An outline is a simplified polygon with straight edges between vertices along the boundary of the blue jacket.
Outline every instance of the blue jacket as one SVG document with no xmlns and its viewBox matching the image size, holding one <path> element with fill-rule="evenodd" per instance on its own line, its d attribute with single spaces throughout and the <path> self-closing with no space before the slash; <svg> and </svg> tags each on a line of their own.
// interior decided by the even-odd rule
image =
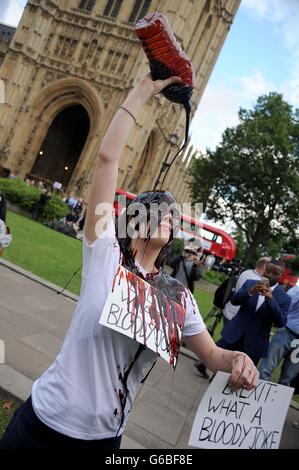
<svg viewBox="0 0 299 470">
<path fill-rule="evenodd" d="M 234 294 L 230 300 L 232 304 L 241 306 L 237 314 L 224 328 L 222 334 L 223 339 L 230 344 L 235 342 L 244 336 L 243 340 L 244 352 L 250 356 L 259 357 L 266 357 L 268 348 L 270 331 L 273 324 L 278 327 L 283 327 L 286 323 L 287 314 L 291 300 L 279 284 L 272 292 L 272 300 L 265 300 L 257 311 L 256 307 L 259 295 L 249 295 L 249 289 L 259 281 L 253 280 L 247 280 L 240 290 Z"/>
</svg>

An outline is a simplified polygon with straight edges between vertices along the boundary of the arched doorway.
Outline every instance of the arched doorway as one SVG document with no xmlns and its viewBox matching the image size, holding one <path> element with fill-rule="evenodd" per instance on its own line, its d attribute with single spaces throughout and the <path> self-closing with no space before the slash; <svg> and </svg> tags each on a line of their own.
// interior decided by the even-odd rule
<svg viewBox="0 0 299 470">
<path fill-rule="evenodd" d="M 54 119 L 41 146 L 31 171 L 31 175 L 38 177 L 44 180 L 60 182 L 65 188 L 69 182 L 84 146 L 90 129 L 90 121 L 88 113 L 82 105 L 72 105 L 62 110 Z"/>
</svg>

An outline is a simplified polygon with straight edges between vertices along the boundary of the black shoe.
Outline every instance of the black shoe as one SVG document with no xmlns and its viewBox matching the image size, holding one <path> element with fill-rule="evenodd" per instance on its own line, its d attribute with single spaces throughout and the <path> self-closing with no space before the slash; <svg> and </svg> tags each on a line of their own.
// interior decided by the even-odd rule
<svg viewBox="0 0 299 470">
<path fill-rule="evenodd" d="M 209 376 L 206 371 L 206 366 L 204 364 L 197 361 L 198 362 L 194 362 L 194 365 L 201 376 L 206 379 L 209 379 Z"/>
</svg>

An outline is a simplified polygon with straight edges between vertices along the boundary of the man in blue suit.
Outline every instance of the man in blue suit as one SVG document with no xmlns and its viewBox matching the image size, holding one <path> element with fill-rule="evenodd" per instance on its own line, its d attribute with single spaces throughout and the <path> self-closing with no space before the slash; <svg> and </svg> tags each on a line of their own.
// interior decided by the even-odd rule
<svg viewBox="0 0 299 470">
<path fill-rule="evenodd" d="M 278 284 L 278 280 L 283 270 L 278 261 L 272 259 L 265 267 L 264 277 L 261 281 L 251 280 L 246 281 L 242 288 L 232 296 L 231 301 L 232 305 L 241 305 L 237 314 L 224 328 L 222 332 L 222 338 L 216 343 L 221 347 L 225 349 L 242 351 L 248 354 L 256 365 L 261 357 L 266 357 L 269 342 L 269 338 L 272 325 L 279 327 L 283 327 L 286 323 L 286 319 L 288 310 L 291 300 L 282 287 Z"/>
</svg>

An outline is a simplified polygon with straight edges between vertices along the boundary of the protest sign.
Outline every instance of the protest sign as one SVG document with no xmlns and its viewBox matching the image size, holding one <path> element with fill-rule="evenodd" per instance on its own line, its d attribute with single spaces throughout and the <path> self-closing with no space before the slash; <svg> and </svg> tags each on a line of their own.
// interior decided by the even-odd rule
<svg viewBox="0 0 299 470">
<path fill-rule="evenodd" d="M 233 449 L 278 449 L 283 426 L 294 389 L 289 387 L 261 380 L 255 389 L 249 391 L 242 388 L 234 392 L 228 385 L 229 374 L 222 372 L 218 372 L 202 398 L 198 408 L 189 441 L 190 446 L 202 448 Z"/>
<path fill-rule="evenodd" d="M 181 305 L 171 299 L 159 290 L 123 267 L 119 266 L 110 292 L 106 301 L 99 323 L 132 338 L 157 353 L 164 359 L 175 367 L 178 355 L 181 337 L 181 333 L 185 319 L 186 309 Z"/>
</svg>

